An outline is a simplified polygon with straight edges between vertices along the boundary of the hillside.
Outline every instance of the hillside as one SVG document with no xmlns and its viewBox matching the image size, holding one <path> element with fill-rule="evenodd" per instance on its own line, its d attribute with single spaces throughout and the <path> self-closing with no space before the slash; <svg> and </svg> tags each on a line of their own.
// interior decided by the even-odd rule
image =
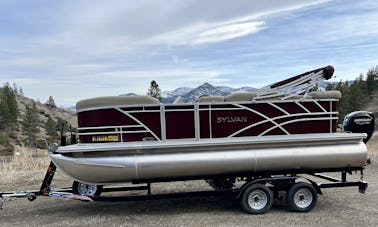
<svg viewBox="0 0 378 227">
<path fill-rule="evenodd" d="M 77 127 L 77 120 L 75 111 L 70 110 L 61 108 L 54 108 L 50 107 L 46 104 L 44 104 L 24 96 L 20 94 L 16 94 L 17 107 L 19 112 L 18 116 L 17 121 L 13 130 L 0 131 L 0 154 L 11 154 L 15 146 L 26 146 L 26 142 L 27 138 L 26 134 L 23 130 L 22 124 L 27 110 L 27 107 L 31 108 L 34 104 L 36 105 L 38 120 L 39 118 L 38 126 L 39 132 L 35 135 L 36 143 L 38 147 L 44 147 L 48 138 L 46 128 L 46 123 L 49 116 L 53 120 L 57 135 L 58 135 L 60 131 L 57 125 L 62 124 L 62 122 L 67 122 L 64 124 L 71 125 L 75 130 Z M 58 136 L 55 140 L 58 141 Z"/>
<path fill-rule="evenodd" d="M 378 96 L 378 90 L 377 88 L 369 98 L 366 104 L 362 110 L 364 110 L 369 111 L 373 113 L 376 119 L 375 129 L 378 130 Z"/>
<path fill-rule="evenodd" d="M 18 104 L 18 108 L 20 112 L 18 122 L 22 122 L 22 119 L 26 112 L 26 107 L 30 107 L 34 104 L 36 104 L 40 121 L 39 126 L 40 131 L 37 135 L 37 139 L 44 139 L 47 137 L 46 134 L 45 125 L 49 115 L 56 124 L 59 119 L 67 122 L 71 124 L 72 128 L 77 128 L 77 120 L 75 111 L 67 109 L 59 108 L 52 108 L 47 105 L 21 95 L 17 95 L 16 99 Z M 24 139 L 22 135 L 21 129 L 18 134 L 18 139 L 22 141 Z"/>
<path fill-rule="evenodd" d="M 378 113 L 378 89 L 374 91 L 374 92 L 369 98 L 367 102 L 365 107 L 363 108 L 367 111 L 369 111 L 374 113 Z"/>
<path fill-rule="evenodd" d="M 39 112 L 40 121 L 45 122 L 47 121 L 47 116 L 50 115 L 55 122 L 59 119 L 60 119 L 64 120 L 68 122 L 73 126 L 71 127 L 77 128 L 77 120 L 75 111 L 69 109 L 59 108 L 51 108 L 47 105 L 36 101 L 27 97 L 21 95 L 17 95 L 17 99 L 18 106 L 20 113 L 20 117 L 24 115 L 26 110 L 26 106 L 31 106 L 34 102 L 36 105 Z"/>
</svg>

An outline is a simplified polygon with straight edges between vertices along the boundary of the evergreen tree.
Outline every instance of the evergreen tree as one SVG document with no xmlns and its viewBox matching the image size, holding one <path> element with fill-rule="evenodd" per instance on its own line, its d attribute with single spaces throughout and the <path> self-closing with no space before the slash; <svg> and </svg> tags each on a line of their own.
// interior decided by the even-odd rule
<svg viewBox="0 0 378 227">
<path fill-rule="evenodd" d="M 13 91 L 17 96 L 18 90 L 17 85 L 14 81 L 13 83 Z"/>
<path fill-rule="evenodd" d="M 49 98 L 47 102 L 46 101 L 46 105 L 50 108 L 56 108 L 56 105 L 54 100 L 52 96 L 49 96 Z"/>
<path fill-rule="evenodd" d="M 58 134 L 56 128 L 56 124 L 54 120 L 53 120 L 49 115 L 45 125 L 46 132 L 48 144 L 54 143 L 57 142 L 58 138 Z"/>
<path fill-rule="evenodd" d="M 336 88 L 338 90 L 342 93 L 342 96 L 340 100 L 339 101 L 338 109 L 339 113 L 339 119 L 341 120 L 349 113 L 351 108 L 350 107 L 349 101 L 350 97 L 349 90 L 348 82 L 343 83 L 341 80 L 337 85 Z"/>
<path fill-rule="evenodd" d="M 329 90 L 327 91 L 331 90 L 335 90 L 336 89 L 334 84 L 332 83 L 327 83 L 326 90 Z"/>
<path fill-rule="evenodd" d="M 17 125 L 17 119 L 19 114 L 17 101 L 16 98 L 16 94 L 10 86 L 8 82 L 1 88 L 0 93 L 0 129 L 7 130 L 12 130 L 16 129 Z"/>
<path fill-rule="evenodd" d="M 371 69 L 367 72 L 366 79 L 368 94 L 371 95 L 378 85 L 378 68 L 376 67 Z"/>
<path fill-rule="evenodd" d="M 61 132 L 63 129 L 63 132 L 68 131 L 69 131 L 69 123 L 66 121 L 60 118 L 58 118 L 56 124 L 56 131 Z"/>
<path fill-rule="evenodd" d="M 40 131 L 39 126 L 40 121 L 38 111 L 35 103 L 33 103 L 32 107 L 27 106 L 26 108 L 26 112 L 23 119 L 22 124 L 22 126 L 23 132 L 26 137 L 28 146 L 32 147 L 36 145 L 36 139 L 37 135 Z"/>
<path fill-rule="evenodd" d="M 360 74 L 360 76 L 350 83 L 349 81 L 343 82 L 341 81 L 333 88 L 338 90 L 342 93 L 342 97 L 339 101 L 338 109 L 339 113 L 339 119 L 344 119 L 345 115 L 351 112 L 363 109 L 365 104 L 368 100 L 370 95 L 376 88 L 375 84 L 377 80 L 374 80 L 378 74 L 378 70 L 370 69 L 367 74 L 367 78 L 365 82 L 364 78 L 364 74 Z"/>
<path fill-rule="evenodd" d="M 150 88 L 148 90 L 147 95 L 149 95 L 149 96 L 157 98 L 159 100 L 161 100 L 161 94 L 160 94 L 161 92 L 159 86 L 155 80 L 152 80 L 150 83 Z"/>
</svg>

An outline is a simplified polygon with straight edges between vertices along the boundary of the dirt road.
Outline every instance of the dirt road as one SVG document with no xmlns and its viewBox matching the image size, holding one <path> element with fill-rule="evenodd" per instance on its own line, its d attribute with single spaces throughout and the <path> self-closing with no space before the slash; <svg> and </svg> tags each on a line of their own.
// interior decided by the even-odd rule
<svg viewBox="0 0 378 227">
<path fill-rule="evenodd" d="M 45 197 L 38 198 L 31 203 L 25 199 L 16 199 L 6 202 L 3 210 L 0 210 L 0 226 L 91 226 L 95 225 L 102 226 L 225 226 L 378 226 L 378 152 L 377 145 L 378 136 L 376 135 L 373 143 L 369 143 L 370 155 L 374 160 L 365 170 L 365 180 L 370 183 L 366 194 L 359 194 L 357 188 L 347 188 L 323 189 L 323 195 L 319 196 L 317 204 L 310 213 L 294 213 L 286 211 L 283 202 L 277 200 L 271 210 L 263 215 L 247 215 L 241 209 L 238 201 L 225 196 L 182 198 L 147 201 L 111 203 L 99 202 L 86 202 L 62 200 Z M 166 192 L 178 190 L 188 190 L 203 189 L 208 187 L 203 181 L 193 181 L 191 182 L 165 183 L 152 186 L 153 192 Z M 358 180 L 358 174 L 354 174 L 353 178 Z"/>
</svg>

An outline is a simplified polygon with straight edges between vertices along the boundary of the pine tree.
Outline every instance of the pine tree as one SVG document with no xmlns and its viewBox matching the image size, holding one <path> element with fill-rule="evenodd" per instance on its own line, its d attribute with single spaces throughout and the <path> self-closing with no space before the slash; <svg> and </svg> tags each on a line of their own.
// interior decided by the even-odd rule
<svg viewBox="0 0 378 227">
<path fill-rule="evenodd" d="M 17 126 L 17 119 L 19 114 L 17 101 L 16 98 L 16 94 L 10 86 L 8 82 L 1 88 L 0 97 L 0 129 L 7 130 L 15 130 Z"/>
<path fill-rule="evenodd" d="M 148 90 L 147 95 L 152 96 L 150 97 L 154 97 L 160 100 L 161 100 L 161 94 L 160 94 L 161 92 L 159 86 L 155 80 L 152 80 L 150 83 L 150 88 Z"/>
<path fill-rule="evenodd" d="M 327 89 L 327 91 L 331 90 L 335 90 L 336 89 L 334 84 L 332 83 L 327 83 L 326 91 Z"/>
<path fill-rule="evenodd" d="M 58 134 L 56 128 L 56 124 L 54 120 L 49 116 L 45 124 L 46 133 L 47 137 L 48 144 L 54 143 L 57 142 L 58 138 Z"/>
<path fill-rule="evenodd" d="M 47 102 L 46 101 L 46 105 L 50 108 L 56 108 L 56 105 L 54 100 L 52 96 L 49 96 L 49 98 Z"/>
<path fill-rule="evenodd" d="M 376 67 L 371 69 L 367 72 L 366 79 L 368 94 L 371 95 L 378 85 L 378 68 Z"/>
<path fill-rule="evenodd" d="M 37 135 L 40 131 L 39 126 L 40 121 L 38 111 L 35 103 L 33 103 L 32 107 L 27 106 L 26 108 L 26 112 L 23 119 L 22 125 L 23 133 L 26 137 L 28 146 L 32 147 L 36 145 L 36 139 Z"/>
<path fill-rule="evenodd" d="M 60 118 L 58 118 L 56 124 L 56 131 L 60 132 L 62 131 L 64 132 L 69 130 L 69 123 L 67 121 Z"/>
</svg>

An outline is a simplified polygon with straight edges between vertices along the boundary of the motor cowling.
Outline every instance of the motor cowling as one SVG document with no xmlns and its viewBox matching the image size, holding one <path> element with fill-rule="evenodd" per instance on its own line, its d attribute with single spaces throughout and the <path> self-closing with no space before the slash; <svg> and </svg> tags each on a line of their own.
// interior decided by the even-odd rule
<svg viewBox="0 0 378 227">
<path fill-rule="evenodd" d="M 356 133 L 367 133 L 367 137 L 363 140 L 366 144 L 374 132 L 375 128 L 375 119 L 374 115 L 370 112 L 366 111 L 356 111 L 351 113 L 350 113 L 346 116 L 345 116 L 343 124 L 344 131 Z"/>
</svg>

